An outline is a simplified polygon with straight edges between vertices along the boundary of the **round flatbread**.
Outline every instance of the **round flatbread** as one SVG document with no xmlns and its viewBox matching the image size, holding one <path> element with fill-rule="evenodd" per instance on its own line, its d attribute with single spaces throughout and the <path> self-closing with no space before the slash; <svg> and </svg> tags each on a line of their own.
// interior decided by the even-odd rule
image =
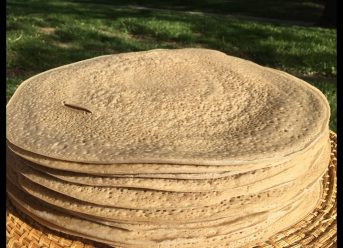
<svg viewBox="0 0 343 248">
<path fill-rule="evenodd" d="M 243 244 L 247 244 L 258 240 L 262 240 L 266 238 L 266 233 L 275 233 L 293 224 L 303 216 L 313 210 L 319 198 L 320 192 L 320 184 L 318 183 L 300 199 L 292 204 L 290 204 L 278 211 L 276 211 L 267 218 L 263 219 L 251 220 L 250 225 L 243 219 L 237 219 L 235 225 L 225 224 L 206 229 L 192 229 L 186 230 L 178 229 L 162 230 L 128 231 L 73 216 L 50 208 L 44 203 L 38 205 L 32 197 L 19 190 L 9 183 L 7 185 L 10 198 L 20 209 L 37 221 L 55 230 L 67 233 L 113 245 L 117 245 L 125 247 L 140 247 L 144 246 L 155 247 L 199 247 L 200 243 L 202 247 L 219 247 L 224 245 L 224 247 L 239 247 Z M 198 232 L 203 233 L 199 237 Z"/>
<path fill-rule="evenodd" d="M 37 165 L 37 167 L 45 167 L 44 170 L 48 170 L 50 168 L 65 171 L 77 172 L 81 173 L 90 174 L 94 176 L 125 177 L 128 178 L 145 178 L 178 179 L 209 179 L 226 177 L 248 172 L 253 174 L 257 170 L 267 171 L 271 167 L 279 166 L 280 168 L 285 166 L 287 164 L 299 161 L 309 156 L 314 156 L 318 149 L 322 148 L 329 139 L 329 130 L 326 130 L 317 141 L 312 143 L 312 144 L 302 151 L 279 159 L 275 161 L 261 162 L 251 161 L 244 164 L 230 164 L 218 166 L 202 165 L 161 164 L 142 164 L 138 163 L 132 164 L 95 164 L 65 161 L 51 158 L 32 153 L 24 150 L 8 142 L 7 143 L 8 152 L 13 152 L 19 156 Z"/>
<path fill-rule="evenodd" d="M 294 180 L 307 172 L 313 165 L 318 158 L 323 158 L 324 165 L 330 158 L 330 146 L 329 142 L 323 142 L 324 147 L 315 149 L 311 155 L 304 156 L 292 161 L 292 163 L 288 163 L 268 168 L 251 171 L 221 178 L 207 179 L 172 179 L 150 178 L 134 178 L 116 177 L 94 176 L 87 174 L 74 173 L 70 172 L 51 169 L 37 166 L 16 156 L 9 151 L 7 154 L 7 164 L 15 170 L 29 177 L 36 176 L 45 178 L 49 181 L 56 181 L 61 183 L 65 182 L 79 185 L 79 187 L 88 186 L 100 186 L 103 190 L 107 187 L 138 189 L 146 189 L 170 192 L 197 192 L 230 191 L 230 196 L 241 194 L 257 192 L 274 186 Z M 126 194 L 127 198 L 130 195 Z"/>
<path fill-rule="evenodd" d="M 90 163 L 156 163 L 214 165 L 244 163 L 248 161 L 275 160 L 300 151 L 318 139 L 328 127 L 329 115 L 329 105 L 323 94 L 319 90 L 296 78 L 220 52 L 204 49 L 178 49 L 176 50 L 159 50 L 104 56 L 64 66 L 42 73 L 27 80 L 20 85 L 7 105 L 7 136 L 8 141 L 25 150 L 45 156 L 62 160 Z"/>
</svg>

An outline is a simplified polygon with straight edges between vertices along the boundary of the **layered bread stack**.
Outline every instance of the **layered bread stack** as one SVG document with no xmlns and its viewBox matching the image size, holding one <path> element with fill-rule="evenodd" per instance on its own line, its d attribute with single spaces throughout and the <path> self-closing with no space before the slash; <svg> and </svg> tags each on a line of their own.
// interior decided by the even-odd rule
<svg viewBox="0 0 343 248">
<path fill-rule="evenodd" d="M 253 244 L 291 226 L 312 211 L 319 200 L 321 189 L 320 181 L 327 168 L 330 157 L 329 128 L 329 106 L 322 93 L 306 83 L 288 74 L 208 49 L 181 49 L 177 50 L 160 50 L 104 56 L 53 69 L 29 79 L 20 85 L 7 106 L 7 194 L 15 206 L 43 225 L 55 230 L 119 247 L 239 247 Z"/>
</svg>

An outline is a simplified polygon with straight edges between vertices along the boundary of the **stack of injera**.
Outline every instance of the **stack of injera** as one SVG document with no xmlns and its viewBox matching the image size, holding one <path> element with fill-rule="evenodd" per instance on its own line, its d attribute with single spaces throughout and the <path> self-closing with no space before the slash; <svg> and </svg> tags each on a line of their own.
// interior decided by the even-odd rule
<svg viewBox="0 0 343 248">
<path fill-rule="evenodd" d="M 329 127 L 329 105 L 321 92 L 303 81 L 288 74 L 216 51 L 204 49 L 159 50 L 103 56 L 56 68 L 28 79 L 19 86 L 7 106 L 7 193 L 12 203 L 23 212 L 50 229 L 120 247 L 240 247 L 262 241 L 299 221 L 314 209 L 319 200 L 322 189 L 320 181 L 327 168 L 330 158 Z"/>
</svg>

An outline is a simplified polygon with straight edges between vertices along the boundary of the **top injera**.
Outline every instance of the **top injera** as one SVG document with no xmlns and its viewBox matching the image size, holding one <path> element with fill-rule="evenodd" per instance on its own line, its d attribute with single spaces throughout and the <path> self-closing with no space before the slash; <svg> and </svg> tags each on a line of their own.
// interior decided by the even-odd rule
<svg viewBox="0 0 343 248">
<path fill-rule="evenodd" d="M 321 92 L 303 81 L 284 73 L 215 51 L 204 49 L 179 49 L 177 50 L 156 50 L 105 56 L 83 61 L 53 69 L 33 77 L 21 84 L 7 105 L 7 138 L 9 142 L 25 150 L 45 156 L 62 160 L 89 163 L 154 163 L 214 165 L 236 164 L 269 159 L 274 160 L 301 151 L 318 139 L 328 126 L 329 116 L 329 105 Z"/>
</svg>

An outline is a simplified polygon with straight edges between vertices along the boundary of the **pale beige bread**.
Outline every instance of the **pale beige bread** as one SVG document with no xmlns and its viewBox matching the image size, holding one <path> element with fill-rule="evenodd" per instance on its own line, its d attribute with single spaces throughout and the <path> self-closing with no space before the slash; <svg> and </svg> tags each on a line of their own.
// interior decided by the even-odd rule
<svg viewBox="0 0 343 248">
<path fill-rule="evenodd" d="M 100 205 L 92 205 L 63 196 L 60 195 L 33 183 L 24 178 L 20 178 L 20 184 L 17 183 L 16 180 L 9 176 L 10 180 L 24 191 L 37 199 L 50 204 L 51 208 L 57 208 L 73 215 L 92 220 L 103 223 L 109 225 L 131 230 L 147 230 L 159 228 L 179 228 L 198 228 L 216 225 L 232 222 L 238 218 L 243 218 L 247 215 L 251 216 L 268 211 L 273 212 L 277 209 L 286 205 L 299 198 L 303 197 L 305 191 L 303 190 L 298 191 L 294 190 L 294 194 L 284 199 L 276 199 L 269 195 L 269 200 L 264 195 L 273 193 L 269 191 L 265 192 L 260 195 L 261 199 L 249 196 L 245 197 L 251 202 L 254 201 L 254 198 L 258 200 L 249 209 L 245 206 L 242 210 L 242 205 L 239 201 L 239 198 L 230 200 L 231 205 L 228 213 L 220 218 L 210 219 L 200 222 L 202 217 L 201 215 L 198 217 L 197 222 L 191 222 L 183 224 L 167 224 L 161 217 L 159 222 L 154 223 L 147 219 L 147 222 L 135 223 L 135 217 L 128 223 L 124 223 L 120 221 L 105 221 L 110 219 L 103 214 L 113 211 L 113 209 L 99 206 Z M 263 209 L 259 209 L 258 204 L 264 202 L 267 208 Z M 208 210 L 205 208 L 196 210 L 204 215 Z M 160 212 L 170 212 L 175 215 L 175 211 L 168 211 L 160 210 L 155 212 L 158 216 Z M 312 183 L 307 185 L 307 188 L 311 187 Z M 90 211 L 83 211 L 88 208 Z M 275 204 L 276 200 L 279 205 Z M 69 202 L 71 205 L 67 206 Z"/>
<path fill-rule="evenodd" d="M 32 198 L 36 203 L 45 205 L 49 208 L 59 210 L 59 212 L 82 218 L 88 220 L 98 223 L 116 227 L 130 231 L 137 231 L 144 230 L 147 232 L 144 234 L 151 238 L 154 234 L 154 239 L 159 238 L 155 235 L 173 235 L 173 232 L 178 234 L 176 238 L 181 236 L 180 233 L 189 233 L 186 235 L 190 235 L 192 233 L 193 236 L 197 236 L 203 233 L 218 232 L 223 229 L 228 230 L 228 228 L 232 228 L 235 229 L 240 226 L 256 224 L 266 220 L 268 216 L 268 212 L 261 212 L 241 217 L 231 218 L 225 218 L 218 220 L 198 223 L 180 224 L 172 226 L 162 223 L 154 224 L 129 224 L 113 222 L 108 222 L 98 219 L 94 218 L 92 219 L 88 216 L 75 214 L 74 212 L 67 212 L 50 205 L 43 203 L 36 198 Z M 137 237 L 140 236 L 138 231 Z M 300 200 L 299 196 L 296 200 Z M 230 225 L 230 227 L 224 227 L 228 225 Z M 293 202 L 289 202 L 290 205 Z"/>
<path fill-rule="evenodd" d="M 36 156 L 32 156 L 9 144 L 7 153 L 12 151 L 22 157 L 29 160 L 31 165 L 46 171 L 50 168 L 56 168 L 54 169 L 77 171 L 84 173 L 90 173 L 93 179 L 96 175 L 102 176 L 104 175 L 113 177 L 138 178 L 151 178 L 174 179 L 210 179 L 228 177 L 235 177 L 239 176 L 243 181 L 243 175 L 247 176 L 246 180 L 257 180 L 260 176 L 265 175 L 265 176 L 272 175 L 279 167 L 281 171 L 296 164 L 298 164 L 303 160 L 313 155 L 325 144 L 328 139 L 328 130 L 320 139 L 302 152 L 302 154 L 294 158 L 283 159 L 281 163 L 279 160 L 273 163 L 265 164 L 250 164 L 240 165 L 239 170 L 237 165 L 229 167 L 230 166 L 216 166 L 217 169 L 222 167 L 222 171 L 213 172 L 207 171 L 206 173 L 200 168 L 192 168 L 198 170 L 197 173 L 178 173 L 174 174 L 166 173 L 161 174 L 157 173 L 144 174 L 140 173 L 140 168 L 149 166 L 149 164 L 126 164 L 122 166 L 128 166 L 128 173 L 137 166 L 137 170 L 134 174 L 117 174 L 113 175 L 114 172 L 119 172 L 116 167 L 123 164 L 101 165 L 94 165 L 61 161 L 45 158 L 34 159 L 38 157 Z M 183 167 L 179 169 L 182 170 L 184 165 L 168 165 L 164 164 L 158 166 L 168 166 Z M 224 169 L 228 169 L 230 171 L 225 171 Z M 212 187 L 216 187 L 215 185 L 211 185 Z"/>
<path fill-rule="evenodd" d="M 262 165 L 252 161 L 247 164 L 233 165 L 228 165 L 214 166 L 190 164 L 191 165 L 183 164 L 150 164 L 152 163 L 142 164 L 137 163 L 131 164 L 95 164 L 74 162 L 55 159 L 47 157 L 24 150 L 14 145 L 7 141 L 7 147 L 13 152 L 24 159 L 46 168 L 62 170 L 66 171 L 84 173 L 94 175 L 98 175 L 131 177 L 138 176 L 148 177 L 150 176 L 158 178 L 168 177 L 166 178 L 178 177 L 187 179 L 194 175 L 196 178 L 197 174 L 201 174 L 205 176 L 210 175 L 214 177 L 222 177 L 240 172 L 250 171 L 256 169 L 260 166 L 264 168 L 284 163 L 290 159 L 288 158 L 268 163 L 263 162 Z"/>
<path fill-rule="evenodd" d="M 15 146 L 9 142 L 7 142 L 7 147 L 9 151 L 14 153 L 26 160 L 33 165 L 37 165 L 37 167 L 41 167 L 45 170 L 52 169 L 77 173 L 89 174 L 93 176 L 123 177 L 140 178 L 150 178 L 173 179 L 194 179 L 217 178 L 225 177 L 258 169 L 260 167 L 266 168 L 284 164 L 290 160 L 279 160 L 274 162 L 259 164 L 251 162 L 251 163 L 238 166 L 236 165 L 211 166 L 201 165 L 163 164 L 92 164 L 64 161 L 46 157 L 26 151 Z"/>
<path fill-rule="evenodd" d="M 40 186 L 36 185 L 26 185 L 26 181 L 24 178 L 24 182 L 22 186 L 17 185 L 21 190 L 35 198 L 35 202 L 42 202 L 48 206 L 53 209 L 57 209 L 63 213 L 67 213 L 71 215 L 103 224 L 127 230 L 147 230 L 166 229 L 168 230 L 172 228 L 175 229 L 196 229 L 205 227 L 218 226 L 224 224 L 233 223 L 240 218 L 236 216 L 227 218 L 222 218 L 213 220 L 209 220 L 204 222 L 199 222 L 180 224 L 181 223 L 173 224 L 167 224 L 163 222 L 157 223 L 152 223 L 146 222 L 136 223 L 132 222 L 128 223 L 122 222 L 107 221 L 101 218 L 97 218 L 91 215 L 87 215 L 83 213 L 67 210 L 57 205 L 50 205 L 48 200 L 42 200 L 40 196 L 37 192 L 47 195 L 51 194 L 50 190 L 45 189 Z M 266 212 L 252 213 L 249 217 L 255 218 L 259 218 L 267 213 Z M 15 185 L 15 180 L 12 182 L 13 179 L 10 176 L 8 183 Z M 35 191 L 35 189 L 40 189 L 40 191 Z M 49 199 L 46 196 L 45 199 Z M 252 221 L 250 218 L 248 221 Z M 56 193 L 51 192 L 55 195 Z M 96 205 L 92 207 L 97 207 Z"/>
<path fill-rule="evenodd" d="M 227 247 L 231 248 L 251 246 L 292 225 L 314 209 L 321 194 L 321 181 L 330 159 L 330 150 L 328 122 L 330 109 L 327 101 L 321 92 L 303 81 L 285 73 L 215 51 L 206 49 L 160 50 L 104 56 L 60 67 L 40 74 L 27 80 L 20 85 L 7 105 L 7 133 L 6 180 L 8 196 L 15 205 L 38 222 L 55 230 L 105 243 L 116 247 L 155 248 Z"/>
<path fill-rule="evenodd" d="M 82 201 L 77 200 L 67 196 L 62 196 L 53 192 L 47 193 L 47 191 L 44 192 L 26 183 L 26 188 L 37 197 L 43 199 L 51 204 L 74 211 L 93 215 L 105 219 L 115 221 L 124 221 L 128 222 L 133 221 L 154 222 L 158 222 L 162 221 L 166 223 L 185 222 L 198 222 L 202 220 L 210 220 L 216 218 L 220 218 L 232 216 L 236 217 L 248 213 L 253 213 L 257 211 L 267 211 L 279 206 L 282 206 L 296 196 L 300 194 L 307 185 L 318 180 L 325 170 L 326 166 L 324 167 L 322 163 L 316 163 L 314 167 L 310 170 L 308 176 L 298 179 L 298 183 L 284 187 L 280 186 L 257 194 L 251 195 L 233 197 L 223 201 L 219 204 L 203 208 L 186 209 L 158 210 L 140 210 L 113 208 L 93 205 Z M 18 183 L 22 185 L 25 180 L 21 179 Z"/>
<path fill-rule="evenodd" d="M 197 228 L 221 224 L 219 223 L 232 221 L 238 218 L 243 218 L 248 215 L 252 216 L 258 213 L 267 211 L 272 212 L 288 204 L 298 198 L 301 198 L 307 191 L 303 189 L 291 195 L 286 195 L 286 199 L 279 197 L 274 197 L 275 193 L 280 194 L 280 191 L 274 191 L 262 192 L 259 197 L 263 198 L 253 202 L 248 206 L 244 207 L 238 202 L 251 200 L 253 198 L 243 199 L 235 198 L 231 199 L 230 203 L 224 203 L 218 206 L 200 208 L 185 210 L 174 209 L 170 210 L 142 211 L 144 215 L 137 216 L 141 212 L 124 209 L 113 208 L 95 205 L 76 200 L 45 189 L 38 190 L 40 186 L 29 184 L 27 180 L 22 180 L 23 182 L 20 187 L 29 194 L 44 202 L 49 203 L 52 209 L 57 208 L 67 213 L 83 218 L 110 223 L 109 225 L 127 229 L 155 229 L 162 221 L 162 226 L 170 228 L 173 227 Z M 171 215 L 177 217 L 183 217 L 188 219 L 180 220 L 174 220 L 169 216 L 165 215 Z M 261 202 L 265 203 L 265 206 L 261 207 Z M 280 201 L 275 203 L 274 199 Z M 149 213 L 151 217 L 146 217 Z"/>
<path fill-rule="evenodd" d="M 328 142 L 324 152 L 320 152 L 314 158 L 310 157 L 307 163 L 301 164 L 303 166 L 293 168 L 293 171 L 282 173 L 274 177 L 270 177 L 269 180 L 259 181 L 256 182 L 256 188 L 254 184 L 249 184 L 244 187 L 235 187 L 235 184 L 224 191 L 202 192 L 174 192 L 136 189 L 108 187 L 88 186 L 82 186 L 62 181 L 40 172 L 32 170 L 28 167 L 13 164 L 14 168 L 32 181 L 58 192 L 84 201 L 101 205 L 134 209 L 166 209 L 178 206 L 179 209 L 205 206 L 218 204 L 224 200 L 239 195 L 247 195 L 272 188 L 284 184 L 289 184 L 294 180 L 306 174 L 307 170 L 311 168 L 310 165 L 318 163 L 318 159 L 321 165 L 324 169 L 329 161 L 330 145 Z"/>
<path fill-rule="evenodd" d="M 252 213 L 248 216 L 238 217 L 233 216 L 226 218 L 222 218 L 200 222 L 188 223 L 174 223 L 170 224 L 162 222 L 153 223 L 145 222 L 139 222 L 135 223 L 134 221 L 130 222 L 111 221 L 101 218 L 97 218 L 97 216 L 92 216 L 91 213 L 87 214 L 69 210 L 63 208 L 56 205 L 51 205 L 48 200 L 42 200 L 36 192 L 31 188 L 40 188 L 42 192 L 48 193 L 46 195 L 50 194 L 47 189 L 42 189 L 42 187 L 37 185 L 32 187 L 32 185 L 26 186 L 24 181 L 24 186 L 17 185 L 21 190 L 29 195 L 34 197 L 34 201 L 38 203 L 45 204 L 48 208 L 55 209 L 61 212 L 87 220 L 106 225 L 130 231 L 149 230 L 157 230 L 166 229 L 165 232 L 171 229 L 179 230 L 183 229 L 186 230 L 190 229 L 197 230 L 200 228 L 219 226 L 225 224 L 234 224 L 238 220 L 246 218 L 247 221 L 252 222 L 254 218 L 257 220 L 265 217 L 267 212 Z M 15 182 L 12 183 L 12 180 L 9 176 L 8 182 L 14 186 Z"/>
<path fill-rule="evenodd" d="M 167 236 L 163 239 L 159 239 L 153 241 L 149 238 L 145 240 L 141 238 L 136 241 L 134 232 L 130 232 L 84 220 L 79 219 L 75 217 L 69 216 L 53 210 L 46 210 L 43 205 L 38 205 L 34 203 L 29 205 L 27 203 L 28 196 L 17 192 L 12 188 L 9 193 L 11 198 L 18 203 L 24 211 L 40 222 L 42 220 L 50 224 L 48 226 L 57 230 L 74 234 L 77 230 L 78 236 L 85 236 L 89 238 L 114 245 L 119 243 L 120 245 L 129 244 L 129 247 L 139 247 L 143 245 L 149 245 L 149 247 L 215 247 L 215 245 L 222 245 L 228 241 L 231 247 L 237 247 L 237 244 L 242 243 L 251 242 L 258 239 L 268 228 L 274 222 L 287 215 L 288 216 L 294 213 L 298 214 L 300 211 L 302 216 L 312 210 L 318 200 L 319 183 L 315 187 L 307 193 L 307 196 L 302 199 L 302 201 L 287 206 L 282 210 L 271 215 L 264 224 L 264 228 L 251 226 L 244 228 L 234 230 L 230 230 L 230 225 L 227 226 L 229 229 L 228 233 L 223 232 L 218 235 L 213 235 L 213 233 L 208 233 L 208 236 L 193 237 L 193 238 L 178 236 L 174 239 Z M 278 225 L 274 230 L 280 228 Z M 250 238 L 255 234 L 254 239 Z M 264 231 L 257 231 L 259 229 Z M 154 232 L 158 235 L 158 232 Z"/>
<path fill-rule="evenodd" d="M 24 159 L 44 167 L 66 171 L 87 173 L 93 175 L 102 175 L 120 177 L 137 177 L 160 178 L 193 179 L 217 178 L 224 177 L 241 173 L 254 171 L 259 169 L 266 170 L 270 167 L 274 167 L 278 165 L 282 166 L 295 161 L 294 159 L 301 159 L 307 156 L 328 140 L 329 134 L 329 130 L 326 130 L 318 140 L 299 153 L 288 156 L 284 158 L 279 158 L 275 161 L 261 162 L 251 161 L 245 164 L 225 165 L 217 166 L 195 165 L 169 164 L 90 164 L 59 160 L 43 156 L 26 151 L 8 142 L 7 143 L 9 149 Z"/>
<path fill-rule="evenodd" d="M 265 169 L 261 169 L 247 173 L 241 173 L 234 176 L 217 179 L 197 180 L 190 180 L 138 178 L 124 178 L 102 177 L 92 176 L 88 175 L 84 176 L 76 173 L 69 173 L 64 171 L 44 169 L 33 165 L 13 156 L 11 152 L 7 153 L 8 160 L 15 160 L 6 162 L 23 173 L 27 175 L 33 174 L 37 174 L 42 177 L 48 175 L 47 180 L 53 176 L 53 180 L 63 184 L 63 181 L 79 185 L 117 187 L 141 188 L 177 192 L 198 192 L 225 191 L 229 190 L 239 192 L 242 194 L 248 190 L 252 192 L 265 189 L 272 186 L 276 183 L 287 182 L 292 180 L 304 174 L 317 157 L 323 156 L 329 157 L 330 149 L 330 143 L 323 142 L 324 146 L 312 156 L 307 156 L 303 159 L 300 158 L 289 165 L 280 165 Z"/>
<path fill-rule="evenodd" d="M 261 211 L 266 211 L 278 207 L 278 204 L 285 204 L 286 198 L 276 204 L 272 202 L 277 198 L 277 193 L 282 193 L 286 189 L 281 190 L 271 189 L 265 192 L 261 192 L 259 196 L 252 197 L 248 196 L 242 197 L 241 196 L 232 198 L 218 206 L 215 205 L 202 208 L 184 209 L 178 209 L 176 205 L 174 209 L 169 209 L 145 210 L 125 209 L 102 206 L 97 204 L 84 202 L 73 198 L 50 190 L 19 176 L 16 180 L 10 173 L 8 176 L 10 180 L 14 182 L 26 192 L 50 204 L 63 208 L 67 211 L 79 212 L 81 214 L 87 214 L 104 220 L 129 222 L 142 221 L 142 223 L 158 223 L 162 221 L 168 224 L 168 220 L 171 224 L 175 223 L 170 219 L 174 216 L 183 216 L 182 223 L 200 223 L 204 217 L 207 222 L 209 220 L 230 217 L 231 218 L 235 218 L 245 213 L 240 210 L 245 210 L 245 212 L 254 213 L 259 209 L 256 208 L 264 199 L 269 205 Z M 253 202 L 251 206 L 241 209 L 242 202 L 247 201 Z M 286 196 L 288 200 L 293 199 L 296 195 L 301 195 L 302 191 L 296 192 L 294 194 Z M 199 215 L 195 218 L 187 219 L 188 214 Z M 143 218 L 137 217 L 141 211 L 144 215 Z M 121 219 L 120 213 L 124 214 L 125 219 Z M 150 213 L 151 217 L 145 216 Z M 266 200 L 268 194 L 269 199 Z M 215 215 L 219 213 L 219 217 Z M 238 211 L 242 213 L 236 213 Z"/>
<path fill-rule="evenodd" d="M 250 161 L 262 161 L 275 160 L 301 151 L 317 140 L 327 128 L 329 119 L 329 106 L 323 94 L 318 90 L 306 83 L 287 74 L 276 72 L 248 61 L 225 55 L 224 53 L 205 49 L 179 49 L 175 50 L 156 50 L 99 57 L 50 70 L 27 80 L 20 85 L 7 105 L 7 141 L 27 151 L 62 160 L 91 163 L 158 163 L 212 165 L 238 164 Z"/>
<path fill-rule="evenodd" d="M 47 175 L 65 182 L 75 184 L 88 186 L 130 188 L 148 189 L 173 192 L 199 192 L 224 191 L 232 188 L 232 190 L 243 190 L 247 187 L 252 188 L 252 186 L 256 184 L 262 186 L 272 183 L 269 179 L 270 177 L 291 180 L 297 175 L 291 172 L 295 171 L 302 171 L 306 167 L 298 164 L 301 168 L 290 167 L 288 164 L 286 168 L 280 169 L 280 166 L 271 167 L 268 173 L 262 174 L 262 170 L 252 171 L 245 173 L 240 173 L 234 176 L 230 176 L 217 179 L 188 179 L 190 180 L 182 179 L 145 178 L 117 177 L 92 176 L 88 174 L 80 174 L 56 170 L 46 169 L 31 166 L 27 167 L 21 167 L 32 173 L 39 171 Z"/>
<path fill-rule="evenodd" d="M 254 247 L 256 246 L 256 242 L 260 242 L 262 240 L 267 240 L 274 234 L 282 231 L 288 228 L 303 218 L 309 213 L 313 211 L 320 200 L 321 191 L 322 191 L 321 185 L 317 183 L 316 188 L 311 192 L 312 196 L 312 199 L 308 201 L 304 201 L 296 206 L 292 212 L 288 213 L 269 225 L 268 227 L 260 231 L 246 237 L 246 239 L 237 240 L 233 243 L 229 241 L 230 242 L 225 242 L 218 245 L 214 245 L 202 246 L 200 247 L 207 248 L 217 248 L 228 247 L 232 248 L 237 247 L 243 248 Z M 287 206 L 284 211 L 291 210 Z"/>
<path fill-rule="evenodd" d="M 91 223 L 92 226 L 100 225 L 100 233 L 103 225 L 109 227 L 114 233 L 117 229 L 121 230 L 125 227 L 131 230 L 139 230 L 143 231 L 148 242 L 152 242 L 151 236 L 158 239 L 158 244 L 149 243 L 148 247 L 224 247 L 239 247 L 255 241 L 264 239 L 266 236 L 265 232 L 276 233 L 283 223 L 283 229 L 292 221 L 296 219 L 293 215 L 304 216 L 309 212 L 302 212 L 318 201 L 315 199 L 311 199 L 304 204 L 296 211 L 291 212 L 289 205 L 292 200 L 303 199 L 304 195 L 311 190 L 311 184 L 300 194 L 298 193 L 282 202 L 277 199 L 273 199 L 286 209 L 283 220 L 279 222 L 282 224 L 274 225 L 272 224 L 277 220 L 276 216 L 280 217 L 276 208 L 269 209 L 269 216 L 273 221 L 259 225 L 258 223 L 253 221 L 255 216 L 250 212 L 238 205 L 236 211 L 244 213 L 241 220 L 245 219 L 247 221 L 237 223 L 236 227 L 240 225 L 244 226 L 248 223 L 254 223 L 250 227 L 240 228 L 236 231 L 230 231 L 234 226 L 234 216 L 225 219 L 230 222 L 221 221 L 215 221 L 197 226 L 198 223 L 193 223 L 193 230 L 187 230 L 190 226 L 186 224 L 187 229 L 181 228 L 174 228 L 169 231 L 170 227 L 166 230 L 160 229 L 150 223 L 149 224 L 141 223 L 138 228 L 133 224 L 113 223 L 97 219 L 87 218 L 83 214 L 77 215 L 72 214 L 71 219 L 66 219 L 72 223 L 76 220 L 76 223 Z M 36 220 L 43 223 L 47 226 L 66 233 L 70 233 L 81 237 L 85 237 L 118 246 L 118 242 L 108 241 L 108 235 L 105 240 L 91 235 L 87 235 L 87 231 L 77 232 L 64 227 L 66 225 L 58 226 L 55 221 L 49 223 L 45 220 L 47 216 L 43 215 L 43 220 L 35 216 Z M 119 243 L 119 247 L 140 247 L 148 245 L 146 243 L 142 244 L 142 235 L 141 232 L 138 236 L 132 237 L 133 244 L 127 245 L 123 243 Z M 52 206 L 47 212 L 50 216 L 54 216 L 54 207 Z M 22 178 L 21 182 L 24 187 L 30 187 L 30 184 L 26 184 L 27 180 Z M 310 167 L 310 172 L 319 171 L 320 165 L 316 163 L 317 169 Z M 309 180 L 314 178 L 314 174 L 304 177 Z M 59 212 L 65 218 L 67 212 Z M 38 188 L 38 192 L 43 193 L 43 195 L 48 195 Z M 264 203 L 258 205 L 270 205 L 265 200 Z M 171 240 L 172 237 L 177 238 L 176 242 Z M 286 189 L 294 193 L 291 187 Z M 223 225 L 229 224 L 227 230 Z M 235 213 L 235 209 L 231 209 L 231 213 Z M 126 237 L 122 233 L 119 238 Z M 191 233 L 193 233 L 194 238 L 190 238 Z M 300 189 L 299 185 L 293 189 Z M 317 159 L 320 160 L 320 156 L 316 155 Z M 77 209 L 81 206 L 76 203 Z M 214 231 L 217 234 L 221 234 L 213 236 Z M 162 242 L 161 237 L 166 238 Z M 67 216 L 73 212 L 69 211 Z M 283 195 L 279 191 L 278 195 Z M 223 226 L 218 226 L 218 222 Z M 64 198 L 61 202 L 65 202 Z M 271 216 L 275 216 L 274 220 Z M 210 226 L 215 223 L 217 225 Z M 137 237 L 138 241 L 134 241 Z M 316 185 L 314 182 L 312 185 Z M 206 226 L 203 228 L 200 226 Z M 58 221 L 57 223 L 62 223 Z M 227 232 L 227 234 L 222 234 Z"/>
</svg>

